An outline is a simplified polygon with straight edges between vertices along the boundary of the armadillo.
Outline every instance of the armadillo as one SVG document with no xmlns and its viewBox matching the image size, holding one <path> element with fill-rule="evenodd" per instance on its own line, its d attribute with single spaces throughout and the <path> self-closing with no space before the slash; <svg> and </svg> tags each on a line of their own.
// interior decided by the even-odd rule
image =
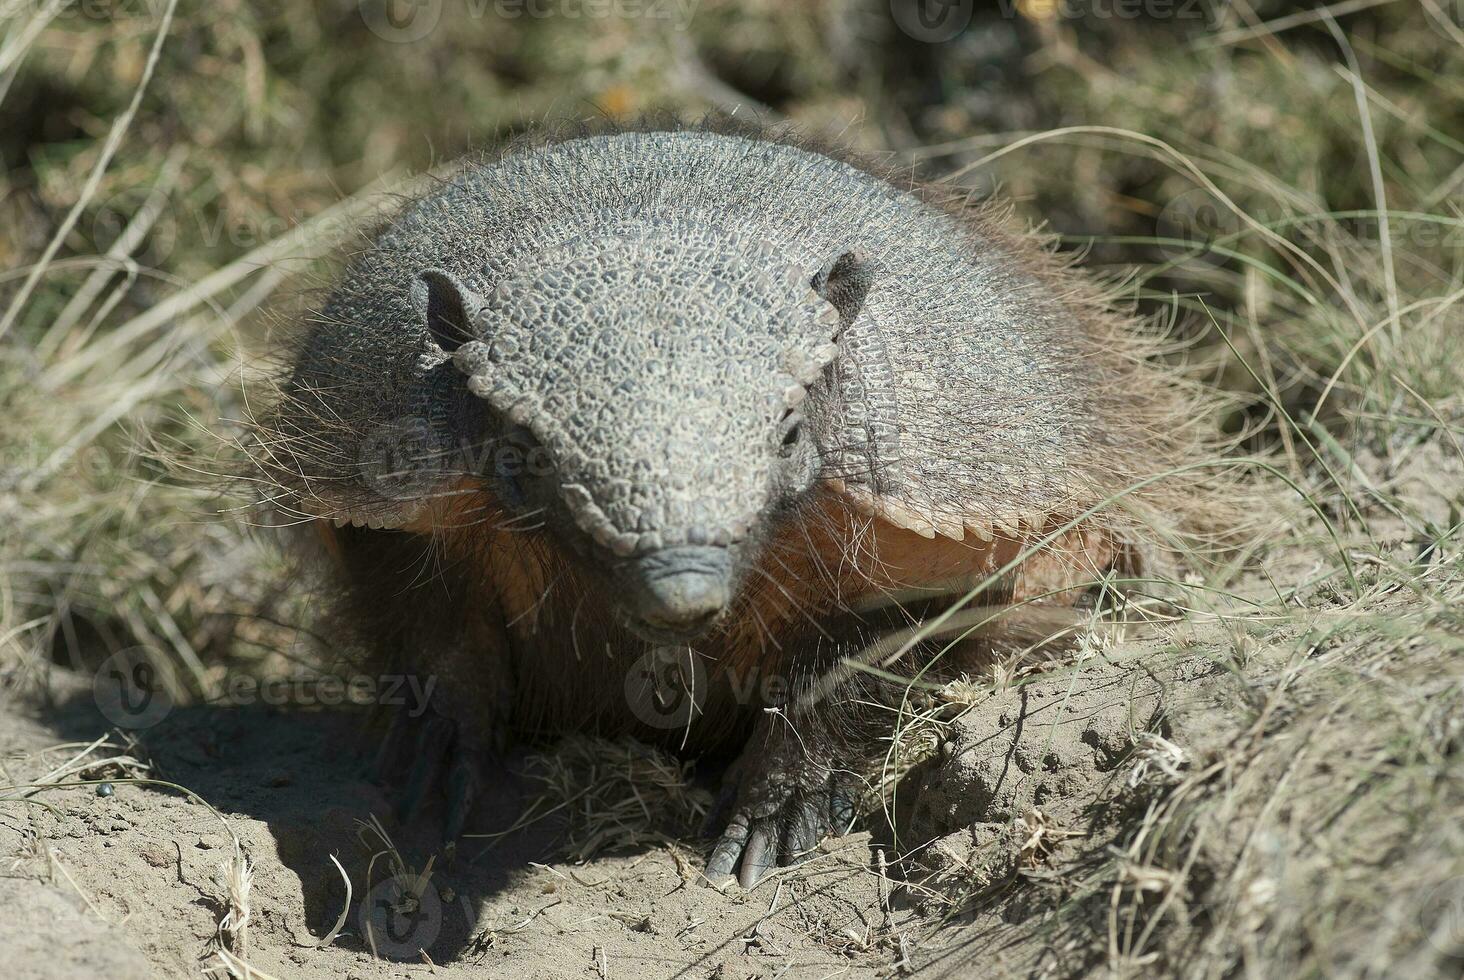
<svg viewBox="0 0 1464 980">
<path fill-rule="evenodd" d="M 889 678 L 923 675 L 932 666 L 929 643 L 905 643 L 867 671 L 857 658 L 880 638 L 931 616 L 930 598 L 957 595 L 985 606 L 1068 603 L 1104 579 L 1130 577 L 1205 505 L 1202 493 L 1165 482 L 1197 445 L 1188 400 L 1132 316 L 1111 311 L 1099 289 L 998 208 L 801 140 L 723 122 L 538 137 L 468 160 L 372 233 L 307 323 L 274 407 L 258 424 L 259 463 L 277 504 L 320 533 L 351 635 L 378 661 L 436 679 L 431 709 L 418 726 L 404 799 L 445 798 L 447 839 L 455 840 L 483 789 L 483 763 L 514 740 L 576 731 L 652 739 L 703 758 L 732 757 L 706 872 L 750 885 L 850 826 L 870 760 L 886 750 Z"/>
</svg>

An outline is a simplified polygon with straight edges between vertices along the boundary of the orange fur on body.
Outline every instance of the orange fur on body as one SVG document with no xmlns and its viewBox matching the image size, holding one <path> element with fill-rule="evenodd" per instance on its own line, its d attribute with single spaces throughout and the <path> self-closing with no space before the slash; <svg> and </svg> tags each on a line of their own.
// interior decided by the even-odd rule
<svg viewBox="0 0 1464 980">
<path fill-rule="evenodd" d="M 811 656 L 807 643 L 817 641 L 823 621 L 839 613 L 927 598 L 949 604 L 986 582 L 977 602 L 986 607 L 1032 602 L 1064 607 L 1128 556 L 1115 534 L 1100 528 L 1071 529 L 994 581 L 986 581 L 1063 522 L 1057 517 L 1013 535 L 965 539 L 929 538 L 856 511 L 832 491 L 817 493 L 775 531 L 722 626 L 695 645 L 713 677 L 746 690 L 747 678 L 813 679 L 809 672 L 833 666 Z M 457 617 L 465 645 L 492 644 L 480 634 L 483 609 L 495 609 L 512 650 L 465 650 L 443 662 L 408 666 L 441 672 L 456 690 L 472 690 L 474 670 L 491 673 L 488 658 L 512 656 L 518 685 L 512 704 L 517 726 L 544 733 L 589 727 L 604 733 L 637 730 L 635 721 L 626 717 L 621 692 L 627 670 L 648 646 L 615 621 L 603 587 L 558 549 L 548 535 L 514 520 L 479 482 L 463 481 L 403 531 L 427 543 L 439 562 L 455 570 L 446 615 Z M 707 707 L 696 742 L 717 744 L 738 726 L 738 703 L 713 701 Z"/>
<path fill-rule="evenodd" d="M 732 622 L 725 634 L 725 652 L 732 669 L 750 669 L 762 663 L 780 635 L 806 616 L 818 617 L 840 609 L 858 610 L 926 597 L 954 603 L 980 587 L 979 601 L 987 605 L 1010 605 L 1034 600 L 1069 605 L 1124 555 L 1123 547 L 1108 531 L 1093 528 L 1068 530 L 992 584 L 985 581 L 1019 557 L 1026 549 L 1066 523 L 1057 516 L 1016 536 L 996 535 L 989 541 L 968 535 L 962 542 L 940 536 L 932 538 L 859 513 L 833 494 L 823 494 L 813 505 L 816 512 L 789 526 L 768 547 L 762 563 L 734 609 Z"/>
</svg>

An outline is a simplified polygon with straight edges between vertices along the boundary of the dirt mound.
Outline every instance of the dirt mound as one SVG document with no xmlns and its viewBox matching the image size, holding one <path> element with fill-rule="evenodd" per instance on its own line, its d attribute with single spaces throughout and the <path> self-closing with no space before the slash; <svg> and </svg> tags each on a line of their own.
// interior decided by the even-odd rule
<svg viewBox="0 0 1464 980">
<path fill-rule="evenodd" d="M 503 837 L 544 787 L 533 760 L 516 755 L 492 784 L 499 788 L 469 831 L 495 836 L 465 841 L 450 868 L 439 851 L 437 812 L 406 828 L 395 823 L 389 798 L 364 774 L 360 716 L 346 712 L 321 713 L 199 707 L 175 710 L 146 733 L 134 753 L 151 761 L 153 778 L 189 788 L 187 794 L 156 783 L 128 783 L 100 760 L 125 748 L 114 741 L 88 755 L 92 768 L 72 772 L 64 781 L 115 779 L 114 795 L 99 796 L 94 785 L 47 789 L 30 804 L 0 803 L 0 858 L 16 877 L 3 885 L 26 915 L 1 917 L 11 977 L 197 976 L 201 965 L 222 968 L 221 946 L 266 976 L 297 978 L 414 976 L 411 964 L 438 963 L 438 975 L 469 977 L 662 976 L 875 976 L 892 961 L 885 932 L 897 927 L 882 904 L 889 891 L 870 870 L 867 833 L 840 839 L 799 869 L 770 880 L 752 893 L 707 888 L 698 872 L 704 857 L 686 846 L 651 845 L 577 864 L 560 859 L 566 822 L 553 815 Z M 109 728 L 83 703 L 36 723 L 16 709 L 0 714 L 0 748 L 13 785 L 43 779 Z M 245 939 L 238 943 L 219 926 L 231 912 L 230 876 L 236 838 L 249 870 Z M 341 933 L 328 945 L 316 946 L 347 908 Z M 350 906 L 333 855 L 351 879 Z"/>
</svg>

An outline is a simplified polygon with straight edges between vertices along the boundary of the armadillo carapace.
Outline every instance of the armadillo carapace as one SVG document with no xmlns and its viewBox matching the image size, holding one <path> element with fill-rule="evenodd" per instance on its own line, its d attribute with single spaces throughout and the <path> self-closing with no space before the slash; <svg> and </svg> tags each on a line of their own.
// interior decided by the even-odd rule
<svg viewBox="0 0 1464 980">
<path fill-rule="evenodd" d="M 1108 312 L 1084 279 L 991 211 L 796 142 L 723 125 L 538 139 L 468 163 L 407 206 L 358 252 L 311 323 L 259 441 L 277 501 L 321 529 L 344 597 L 342 619 L 379 661 L 437 679 L 407 798 L 443 787 L 453 839 L 480 789 L 477 762 L 511 737 L 577 731 L 653 738 L 688 753 L 741 752 L 727 775 L 730 802 L 708 869 L 749 883 L 847 825 L 863 768 L 889 731 L 889 677 L 928 669 L 919 645 L 872 673 L 846 664 L 875 638 L 929 610 L 920 595 L 952 595 L 991 579 L 977 603 L 1070 603 L 1096 580 L 1132 571 L 1157 522 L 1183 523 L 1175 497 L 1150 479 L 1190 453 L 1183 403 L 1124 318 Z M 1048 536 L 1037 555 L 993 576 Z"/>
</svg>

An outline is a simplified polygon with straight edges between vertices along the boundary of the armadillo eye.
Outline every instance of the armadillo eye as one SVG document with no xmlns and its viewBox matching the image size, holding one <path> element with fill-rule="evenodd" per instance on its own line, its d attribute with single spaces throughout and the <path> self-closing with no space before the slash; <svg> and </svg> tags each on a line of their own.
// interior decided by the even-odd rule
<svg viewBox="0 0 1464 980">
<path fill-rule="evenodd" d="M 503 437 L 505 444 L 524 452 L 531 451 L 539 446 L 538 439 L 526 425 L 514 425 L 505 432 Z"/>
<path fill-rule="evenodd" d="M 782 423 L 783 427 L 783 433 L 780 446 L 780 455 L 789 456 L 798 443 L 801 437 L 803 420 L 802 416 L 791 411 L 784 416 Z"/>
<path fill-rule="evenodd" d="M 524 478 L 538 475 L 543 463 L 542 457 L 543 451 L 537 439 L 527 427 L 519 425 L 506 430 L 498 442 L 494 456 L 494 469 L 510 502 L 517 505 L 523 504 L 525 499 L 523 482 Z"/>
</svg>

